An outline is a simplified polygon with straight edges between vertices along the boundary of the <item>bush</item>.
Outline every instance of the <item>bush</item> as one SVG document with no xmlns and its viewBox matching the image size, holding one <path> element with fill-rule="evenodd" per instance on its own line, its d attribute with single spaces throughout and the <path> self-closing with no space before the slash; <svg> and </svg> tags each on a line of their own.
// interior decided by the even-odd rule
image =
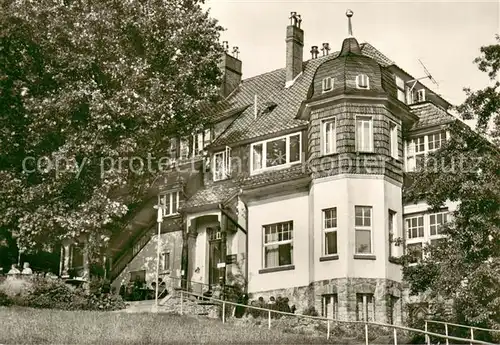
<svg viewBox="0 0 500 345">
<path fill-rule="evenodd" d="M 309 306 L 303 313 L 303 315 L 312 316 L 319 316 L 319 314 L 316 310 L 314 306 Z"/>
<path fill-rule="evenodd" d="M 10 306 L 13 302 L 9 296 L 5 293 L 2 291 L 0 291 L 0 306 Z"/>
</svg>

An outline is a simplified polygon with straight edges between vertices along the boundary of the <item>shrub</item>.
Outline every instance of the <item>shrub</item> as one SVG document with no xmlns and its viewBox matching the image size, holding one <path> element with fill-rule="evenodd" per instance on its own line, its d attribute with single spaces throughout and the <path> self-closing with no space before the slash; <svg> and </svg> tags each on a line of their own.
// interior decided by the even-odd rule
<svg viewBox="0 0 500 345">
<path fill-rule="evenodd" d="M 13 302 L 9 296 L 5 293 L 2 291 L 0 291 L 0 306 L 10 306 Z"/>
<path fill-rule="evenodd" d="M 314 306 L 310 306 L 304 310 L 303 315 L 312 316 L 319 316 L 319 314 L 316 310 Z"/>
</svg>

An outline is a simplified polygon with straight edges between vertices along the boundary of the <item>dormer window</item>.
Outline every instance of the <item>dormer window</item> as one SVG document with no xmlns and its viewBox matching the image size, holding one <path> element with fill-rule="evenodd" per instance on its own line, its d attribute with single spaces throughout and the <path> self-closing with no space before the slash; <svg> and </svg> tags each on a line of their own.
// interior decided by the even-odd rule
<svg viewBox="0 0 500 345">
<path fill-rule="evenodd" d="M 424 102 L 425 100 L 425 89 L 419 89 L 416 94 L 416 102 Z"/>
<path fill-rule="evenodd" d="M 333 89 L 334 81 L 332 77 L 327 77 L 323 79 L 322 84 L 322 91 L 325 92 L 331 91 Z"/>
<path fill-rule="evenodd" d="M 364 74 L 361 74 L 356 77 L 356 87 L 359 89 L 369 89 L 369 80 L 368 76 Z"/>
</svg>

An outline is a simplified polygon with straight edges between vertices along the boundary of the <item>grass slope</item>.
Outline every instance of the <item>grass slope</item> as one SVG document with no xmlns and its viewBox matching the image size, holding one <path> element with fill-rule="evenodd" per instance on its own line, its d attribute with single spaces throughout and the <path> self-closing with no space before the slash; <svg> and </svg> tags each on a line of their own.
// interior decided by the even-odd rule
<svg viewBox="0 0 500 345">
<path fill-rule="evenodd" d="M 237 327 L 222 323 L 216 320 L 166 314 L 136 314 L 100 312 L 43 310 L 24 308 L 10 308 L 0 307 L 0 344 L 109 344 L 113 345 L 148 344 L 176 344 L 180 343 L 199 344 L 243 343 L 248 344 L 323 344 L 327 342 L 324 336 L 310 337 L 282 333 L 276 330 Z"/>
</svg>

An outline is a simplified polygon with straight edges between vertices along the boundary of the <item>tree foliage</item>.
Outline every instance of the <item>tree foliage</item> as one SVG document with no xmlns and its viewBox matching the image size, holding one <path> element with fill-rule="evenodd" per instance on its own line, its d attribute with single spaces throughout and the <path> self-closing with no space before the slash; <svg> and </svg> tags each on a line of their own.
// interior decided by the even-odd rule
<svg viewBox="0 0 500 345">
<path fill-rule="evenodd" d="M 171 137 L 188 133 L 206 122 L 207 118 L 202 110 L 204 104 L 216 100 L 220 83 L 219 59 L 222 49 L 218 42 L 221 27 L 201 7 L 202 1 L 164 0 L 63 0 L 2 0 L 0 6 L 0 224 L 11 229 L 18 238 L 22 247 L 30 248 L 65 237 L 77 237 L 82 232 L 93 234 L 99 240 L 106 240 L 108 235 L 102 231 L 127 212 L 127 205 L 144 195 L 161 168 L 159 157 L 165 156 Z M 127 190 L 126 197 L 120 197 L 122 188 Z"/>
<path fill-rule="evenodd" d="M 494 85 L 474 92 L 466 88 L 466 101 L 456 108 L 464 119 L 477 119 L 477 128 L 475 132 L 459 121 L 449 126 L 451 138 L 440 150 L 430 155 L 411 186 L 405 191 L 408 201 L 424 200 L 433 208 L 440 208 L 447 200 L 459 204 L 452 214 L 452 219 L 443 229 L 447 239 L 428 246 L 423 260 L 415 266 L 404 267 L 404 277 L 410 284 L 412 293 L 428 293 L 432 297 L 450 299 L 454 301 L 454 313 L 451 317 L 457 322 L 479 325 L 498 329 L 500 325 L 500 150 L 496 144 L 486 138 L 485 134 L 496 140 L 500 139 L 500 102 L 499 83 L 494 81 L 500 66 L 500 43 L 481 48 L 482 55 L 475 60 L 480 70 L 488 73 Z M 493 131 L 487 132 L 487 123 L 493 124 Z"/>
</svg>

